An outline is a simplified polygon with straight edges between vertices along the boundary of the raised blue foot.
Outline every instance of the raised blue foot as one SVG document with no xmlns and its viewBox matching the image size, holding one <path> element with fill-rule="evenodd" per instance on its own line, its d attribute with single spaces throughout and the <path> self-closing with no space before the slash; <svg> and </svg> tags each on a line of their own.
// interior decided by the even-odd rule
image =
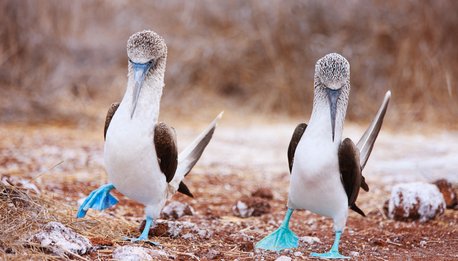
<svg viewBox="0 0 458 261">
<path fill-rule="evenodd" d="M 340 238 L 342 232 L 340 231 L 336 231 L 335 238 L 335 240 L 329 252 L 323 253 L 311 253 L 310 256 L 312 257 L 316 257 L 324 259 L 348 259 L 351 257 L 344 256 L 340 254 L 338 250 Z"/>
<path fill-rule="evenodd" d="M 85 216 L 87 212 L 90 208 L 97 210 L 103 210 L 108 208 L 118 203 L 117 199 L 109 193 L 114 188 L 114 184 L 106 184 L 91 192 L 90 194 L 84 201 L 79 208 L 77 214 L 77 218 L 81 218 Z"/>
<path fill-rule="evenodd" d="M 124 240 L 134 242 L 144 242 L 155 246 L 159 246 L 160 244 L 156 242 L 150 241 L 148 238 L 149 231 L 153 221 L 154 220 L 150 217 L 146 217 L 146 221 L 145 226 L 141 234 L 138 238 L 133 238 L 125 237 Z"/>
<path fill-rule="evenodd" d="M 278 251 L 285 249 L 294 248 L 298 247 L 298 238 L 293 231 L 289 230 L 289 221 L 293 211 L 292 209 L 288 209 L 287 214 L 286 212 L 285 218 L 280 227 L 275 231 L 269 235 L 264 238 L 256 244 L 256 248 L 265 249 L 267 250 Z"/>
</svg>

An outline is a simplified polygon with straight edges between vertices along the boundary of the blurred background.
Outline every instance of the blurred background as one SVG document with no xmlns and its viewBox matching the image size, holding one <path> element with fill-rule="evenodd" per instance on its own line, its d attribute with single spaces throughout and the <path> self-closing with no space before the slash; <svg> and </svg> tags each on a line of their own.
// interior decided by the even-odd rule
<svg viewBox="0 0 458 261">
<path fill-rule="evenodd" d="M 0 109 L 2 122 L 65 122 L 75 124 L 100 123 L 104 118 L 108 105 L 121 99 L 125 87 L 127 70 L 126 41 L 132 33 L 145 29 L 152 29 L 164 37 L 169 49 L 162 110 L 180 115 L 191 115 L 197 110 L 211 110 L 211 116 L 221 110 L 269 117 L 273 115 L 308 118 L 312 106 L 314 65 L 317 59 L 330 52 L 342 53 L 350 62 L 352 91 L 347 119 L 356 122 L 367 122 L 373 117 L 387 89 L 394 93 L 386 123 L 391 126 L 436 125 L 445 128 L 456 128 L 458 113 L 458 14 L 458 1 L 435 0 L 431 1 L 360 0 L 342 1 L 291 1 L 275 0 L 253 1 L 184 1 L 170 0 L 164 1 L 90 0 L 72 1 L 50 0 L 1 0 L 0 5 Z"/>
</svg>

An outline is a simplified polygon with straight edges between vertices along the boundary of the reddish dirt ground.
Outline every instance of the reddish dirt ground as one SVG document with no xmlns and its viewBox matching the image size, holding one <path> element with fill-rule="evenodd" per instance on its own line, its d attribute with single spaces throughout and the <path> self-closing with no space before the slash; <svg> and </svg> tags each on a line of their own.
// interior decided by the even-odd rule
<svg viewBox="0 0 458 261">
<path fill-rule="evenodd" d="M 275 199 L 269 201 L 273 212 L 259 217 L 239 218 L 234 216 L 231 209 L 235 202 L 242 195 L 250 195 L 251 191 L 257 187 L 261 180 L 240 180 L 240 175 L 233 174 L 224 177 L 208 176 L 200 176 L 189 177 L 188 184 L 195 190 L 195 199 L 190 199 L 181 195 L 176 196 L 174 200 L 190 203 L 196 211 L 195 216 L 184 216 L 178 220 L 183 221 L 189 221 L 201 226 L 213 232 L 213 236 L 209 239 L 187 240 L 181 238 L 157 237 L 153 240 L 160 242 L 165 250 L 173 248 L 176 253 L 189 253 L 202 259 L 213 257 L 220 259 L 232 260 L 236 258 L 243 260 L 261 259 L 272 260 L 281 255 L 285 255 L 297 259 L 306 259 L 311 252 L 325 252 L 332 244 L 334 237 L 331 220 L 306 211 L 296 211 L 290 224 L 291 228 L 299 237 L 304 236 L 318 237 L 321 242 L 310 245 L 303 243 L 296 249 L 279 253 L 253 250 L 253 245 L 263 237 L 277 228 L 283 219 L 286 208 L 284 199 Z M 435 220 L 424 223 L 414 222 L 401 222 L 388 219 L 382 212 L 380 206 L 366 207 L 367 217 L 362 217 L 355 213 L 350 214 L 347 224 L 347 229 L 343 235 L 340 247 L 342 253 L 361 259 L 402 260 L 408 258 L 415 260 L 456 260 L 458 256 L 458 210 L 448 210 L 441 216 Z M 130 206 L 130 214 L 135 217 L 142 217 L 143 211 L 142 207 L 129 201 L 122 200 L 121 205 Z M 288 177 L 278 179 L 276 187 L 288 184 Z M 188 260 L 190 256 L 182 254 L 178 254 L 178 259 Z M 138 228 L 130 231 L 133 236 L 141 232 Z M 201 183 L 206 181 L 206 189 L 198 189 Z M 220 184 L 230 185 L 230 189 L 221 189 Z M 109 244 L 126 244 L 118 241 Z M 116 218 L 116 208 L 111 211 Z M 92 257 L 97 257 L 95 252 Z M 283 196 L 287 195 L 282 191 Z"/>
<path fill-rule="evenodd" d="M 267 174 L 261 170 L 242 165 L 234 168 L 222 161 L 198 167 L 185 179 L 195 198 L 190 198 L 180 194 L 175 195 L 172 200 L 189 203 L 195 210 L 194 216 L 183 216 L 177 221 L 194 223 L 199 229 L 208 230 L 210 235 L 185 239 L 184 232 L 173 238 L 169 236 L 153 236 L 153 240 L 161 243 L 160 247 L 122 241 L 121 235 L 138 236 L 143 218 L 143 207 L 117 193 L 121 203 L 102 213 L 92 211 L 85 219 L 74 219 L 78 201 L 106 180 L 101 159 L 102 144 L 98 132 L 77 130 L 68 128 L 44 127 L 14 127 L 1 128 L 3 137 L 10 137 L 0 142 L 2 175 L 19 176 L 36 184 L 43 194 L 52 197 L 57 207 L 66 206 L 69 210 L 62 222 L 88 237 L 97 249 L 81 257 L 93 260 L 111 260 L 113 250 L 119 245 L 135 245 L 153 249 L 162 249 L 171 256 L 157 259 L 191 260 L 195 259 L 206 260 L 273 260 L 282 255 L 297 259 L 308 259 L 310 252 L 326 252 L 334 240 L 331 220 L 306 211 L 297 211 L 293 214 L 290 225 L 292 230 L 300 237 L 305 236 L 317 237 L 320 241 L 312 244 L 301 242 L 299 248 L 278 253 L 254 250 L 254 244 L 279 226 L 285 213 L 289 176 L 286 165 L 283 172 Z M 429 222 L 401 222 L 388 219 L 383 212 L 383 202 L 389 198 L 390 186 L 381 181 L 369 178 L 370 193 L 360 192 L 359 205 L 367 214 L 365 218 L 351 211 L 340 245 L 341 253 L 362 260 L 458 260 L 458 211 L 447 209 L 444 214 Z M 273 199 L 263 199 L 270 204 L 270 212 L 257 217 L 242 218 L 234 216 L 232 209 L 237 200 L 252 193 L 261 187 L 273 191 Z M 0 250 L 5 258 L 20 259 L 14 253 L 7 254 L 4 245 Z M 105 231 L 96 230 L 103 226 Z"/>
</svg>

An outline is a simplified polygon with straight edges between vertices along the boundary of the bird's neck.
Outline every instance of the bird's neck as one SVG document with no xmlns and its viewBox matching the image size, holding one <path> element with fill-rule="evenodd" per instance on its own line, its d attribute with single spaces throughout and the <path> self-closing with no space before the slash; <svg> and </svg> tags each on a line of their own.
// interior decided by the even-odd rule
<svg viewBox="0 0 458 261">
<path fill-rule="evenodd" d="M 314 100 L 312 113 L 307 129 L 307 131 L 313 132 L 316 136 L 322 137 L 326 140 L 332 141 L 332 129 L 329 103 L 326 97 L 319 95 L 315 95 Z M 335 126 L 335 130 L 334 143 L 340 144 L 342 138 L 343 126 L 344 121 L 347 107 L 347 103 L 343 100 L 339 99 L 337 106 L 337 110 Z"/>
<path fill-rule="evenodd" d="M 158 121 L 160 105 L 160 102 L 164 85 L 163 77 L 154 77 L 157 75 L 153 75 L 146 79 L 140 92 L 136 108 L 132 120 L 146 120 L 145 124 L 149 123 L 154 124 Z M 135 85 L 134 79 L 129 74 L 128 85 L 122 103 L 130 112 L 132 109 L 133 93 Z"/>
</svg>

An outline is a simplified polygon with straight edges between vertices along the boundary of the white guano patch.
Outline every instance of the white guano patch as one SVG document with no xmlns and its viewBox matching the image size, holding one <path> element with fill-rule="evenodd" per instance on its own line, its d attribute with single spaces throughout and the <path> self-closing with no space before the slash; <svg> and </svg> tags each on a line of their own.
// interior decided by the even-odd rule
<svg viewBox="0 0 458 261">
<path fill-rule="evenodd" d="M 402 217 L 407 218 L 414 212 L 419 215 L 420 222 L 424 222 L 435 217 L 437 215 L 443 213 L 445 206 L 445 202 L 443 197 L 436 185 L 427 183 L 415 182 L 413 183 L 408 183 L 395 185 L 392 189 L 388 207 L 388 216 L 395 219 L 395 215 L 399 215 L 400 210 L 402 210 Z"/>
<path fill-rule="evenodd" d="M 61 256 L 67 253 L 72 253 L 82 255 L 88 253 L 92 249 L 92 245 L 89 240 L 85 237 L 76 233 L 71 229 L 66 227 L 62 224 L 58 222 L 50 222 L 45 225 L 41 231 L 34 235 L 30 237 L 28 241 L 31 242 L 40 244 L 42 248 L 43 247 L 48 249 L 55 254 Z"/>
</svg>

